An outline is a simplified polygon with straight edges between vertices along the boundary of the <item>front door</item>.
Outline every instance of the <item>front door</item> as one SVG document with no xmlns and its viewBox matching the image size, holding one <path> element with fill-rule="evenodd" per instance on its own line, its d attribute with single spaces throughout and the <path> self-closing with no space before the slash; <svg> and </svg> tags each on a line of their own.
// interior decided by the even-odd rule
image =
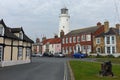
<svg viewBox="0 0 120 80">
<path fill-rule="evenodd" d="M 76 52 L 80 53 L 81 52 L 81 48 L 80 44 L 77 44 L 76 47 Z"/>
</svg>

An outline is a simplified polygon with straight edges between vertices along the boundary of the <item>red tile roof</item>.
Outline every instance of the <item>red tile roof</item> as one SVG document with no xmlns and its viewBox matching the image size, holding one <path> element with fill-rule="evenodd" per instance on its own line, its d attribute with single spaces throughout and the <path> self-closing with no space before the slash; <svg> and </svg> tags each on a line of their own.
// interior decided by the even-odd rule
<svg viewBox="0 0 120 80">
<path fill-rule="evenodd" d="M 50 43 L 50 44 L 54 44 L 61 43 L 61 38 L 49 38 L 51 39 L 47 39 L 43 41 L 43 44 Z"/>
</svg>

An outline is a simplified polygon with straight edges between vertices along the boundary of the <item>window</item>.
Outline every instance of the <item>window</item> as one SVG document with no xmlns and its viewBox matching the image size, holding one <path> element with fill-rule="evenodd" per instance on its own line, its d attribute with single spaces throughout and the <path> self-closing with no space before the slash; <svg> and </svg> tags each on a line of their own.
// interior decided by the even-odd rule
<svg viewBox="0 0 120 80">
<path fill-rule="evenodd" d="M 4 30 L 4 28 L 2 27 L 0 27 L 0 34 L 2 37 Z"/>
<path fill-rule="evenodd" d="M 106 39 L 107 44 L 110 44 L 110 37 L 107 37 L 107 41 Z"/>
<path fill-rule="evenodd" d="M 72 52 L 72 48 L 70 46 L 69 48 L 70 52 Z"/>
<path fill-rule="evenodd" d="M 70 37 L 69 40 L 70 43 L 72 43 L 72 37 Z"/>
<path fill-rule="evenodd" d="M 59 47 L 59 45 L 56 46 Z"/>
<path fill-rule="evenodd" d="M 23 54 L 23 49 L 24 48 L 20 47 L 18 49 L 18 59 L 21 60 L 22 60 Z"/>
<path fill-rule="evenodd" d="M 26 51 L 26 57 L 29 57 L 31 52 L 30 48 L 27 48 Z"/>
<path fill-rule="evenodd" d="M 0 61 L 1 63 L 2 59 L 3 48 L 4 47 L 0 46 Z"/>
<path fill-rule="evenodd" d="M 112 49 L 112 53 L 115 53 L 115 47 L 113 45 Z"/>
<path fill-rule="evenodd" d="M 86 39 L 87 41 L 91 41 L 91 35 L 89 34 L 90 35 L 86 35 Z"/>
<path fill-rule="evenodd" d="M 112 36 L 112 44 L 116 43 L 115 42 L 115 38 L 116 37 Z"/>
<path fill-rule="evenodd" d="M 22 39 L 23 39 L 23 35 L 22 30 L 19 34 L 19 38 Z"/>
<path fill-rule="evenodd" d="M 96 38 L 96 44 L 100 44 L 100 38 Z"/>
<path fill-rule="evenodd" d="M 78 35 L 77 40 L 77 42 L 80 42 L 80 37 Z"/>
<path fill-rule="evenodd" d="M 110 53 L 110 47 L 107 47 L 107 53 L 111 54 Z"/>
<path fill-rule="evenodd" d="M 68 43 L 68 38 L 66 38 L 66 43 Z"/>
<path fill-rule="evenodd" d="M 85 35 L 82 35 L 81 37 L 82 41 L 85 41 Z"/>
<path fill-rule="evenodd" d="M 99 48 L 97 48 L 97 52 L 100 53 L 101 51 L 101 49 Z"/>
<path fill-rule="evenodd" d="M 76 43 L 76 37 L 73 37 L 73 42 Z"/>
</svg>

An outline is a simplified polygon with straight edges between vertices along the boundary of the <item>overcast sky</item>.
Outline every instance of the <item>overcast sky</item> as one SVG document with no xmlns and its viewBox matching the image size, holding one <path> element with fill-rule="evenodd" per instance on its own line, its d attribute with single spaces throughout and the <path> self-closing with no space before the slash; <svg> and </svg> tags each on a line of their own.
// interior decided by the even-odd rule
<svg viewBox="0 0 120 80">
<path fill-rule="evenodd" d="M 49 38 L 53 37 L 54 35 L 54 33 L 58 33 L 60 9 L 66 6 L 69 10 L 70 20 L 70 30 L 77 29 L 79 29 L 85 27 L 95 26 L 97 22 L 101 22 L 102 23 L 107 20 L 108 21 L 109 21 L 111 26 L 113 26 L 117 23 L 119 22 L 119 14 L 117 13 L 120 13 L 120 0 L 0 0 L 0 19 L 2 19 L 4 20 L 6 25 L 10 27 L 23 27 L 23 28 L 25 32 L 31 39 L 35 40 L 36 36 L 37 37 L 41 38 L 43 35 L 48 37 Z M 115 5 L 116 3 L 116 7 Z"/>
</svg>

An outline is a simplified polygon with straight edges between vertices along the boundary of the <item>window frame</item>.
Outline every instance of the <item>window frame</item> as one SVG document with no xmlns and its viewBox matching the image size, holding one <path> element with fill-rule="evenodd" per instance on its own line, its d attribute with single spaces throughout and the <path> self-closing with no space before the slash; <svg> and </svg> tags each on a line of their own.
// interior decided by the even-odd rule
<svg viewBox="0 0 120 80">
<path fill-rule="evenodd" d="M 3 36 L 4 34 L 4 27 L 2 26 L 0 26 L 0 36 Z"/>
<path fill-rule="evenodd" d="M 2 60 L 3 50 L 3 46 L 0 46 L 1 50 L 0 48 L 1 52 L 0 50 L 1 53 L 0 54 L 0 63 Z"/>
<path fill-rule="evenodd" d="M 96 44 L 100 44 L 101 43 L 101 39 L 100 38 L 96 38 Z"/>
<path fill-rule="evenodd" d="M 23 58 L 23 47 L 18 47 L 18 60 L 22 60 Z"/>
</svg>

